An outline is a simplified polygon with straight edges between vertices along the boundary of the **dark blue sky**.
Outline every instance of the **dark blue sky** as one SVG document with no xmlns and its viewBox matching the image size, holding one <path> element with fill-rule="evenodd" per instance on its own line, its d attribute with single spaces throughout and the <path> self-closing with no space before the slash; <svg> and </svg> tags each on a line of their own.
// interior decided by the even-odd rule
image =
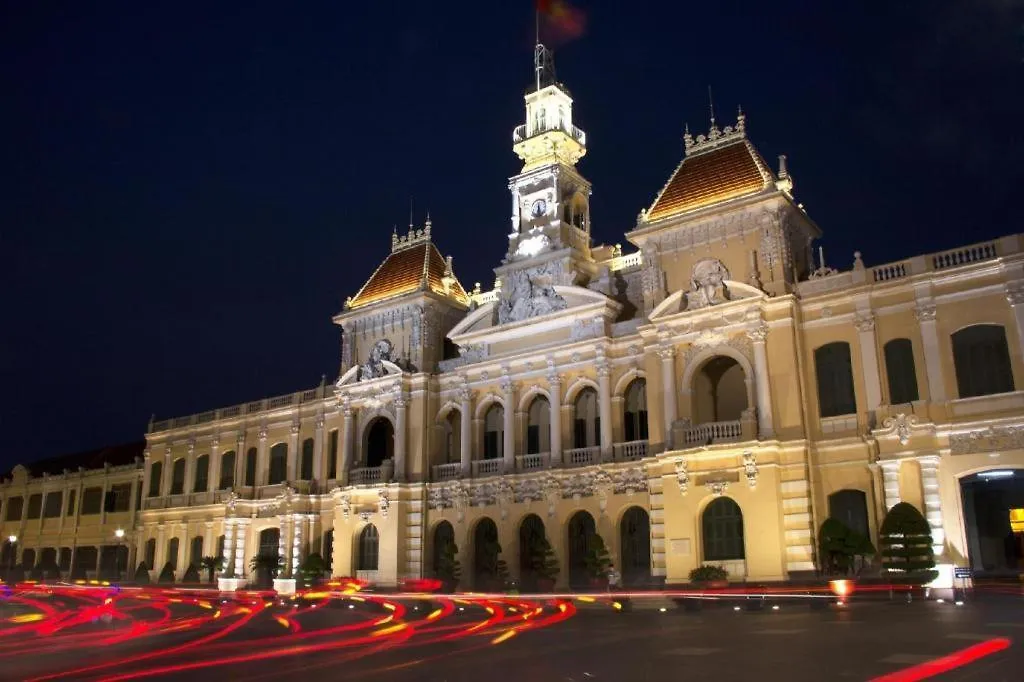
<svg viewBox="0 0 1024 682">
<path fill-rule="evenodd" d="M 531 80 L 531 2 L 424 3 L 34 2 L 6 0 L 0 4 L 0 244 L 4 321 L 0 337 L 0 465 L 139 438 L 151 413 L 163 418 L 306 388 L 338 372 L 338 334 L 329 319 L 388 253 L 392 224 L 406 225 L 412 195 L 418 224 L 430 209 L 439 247 L 455 257 L 456 272 L 468 288 L 478 279 L 488 288 L 504 250 L 510 204 L 505 182 L 520 168 L 511 149 L 511 130 L 523 117 L 522 93 Z M 593 224 L 596 240 L 618 243 L 681 158 L 684 121 L 697 133 L 706 129 L 707 85 L 713 86 L 720 122 L 731 123 L 738 103 L 746 110 L 750 137 L 774 167 L 776 154 L 787 152 L 799 199 L 824 230 L 827 261 L 845 269 L 858 248 L 869 265 L 1022 230 L 1020 158 L 1024 157 L 1024 45 L 1022 0 L 662 3 L 577 1 L 589 16 L 586 35 L 557 52 L 558 74 L 574 94 L 576 123 L 588 133 L 589 152 L 580 169 L 594 183 Z"/>
</svg>

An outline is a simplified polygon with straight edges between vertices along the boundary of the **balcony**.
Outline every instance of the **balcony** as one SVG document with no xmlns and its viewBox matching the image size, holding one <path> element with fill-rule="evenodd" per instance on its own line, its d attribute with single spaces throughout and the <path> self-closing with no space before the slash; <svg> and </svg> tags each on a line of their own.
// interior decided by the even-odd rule
<svg viewBox="0 0 1024 682">
<path fill-rule="evenodd" d="M 744 440 L 743 435 L 743 422 L 739 420 L 724 421 L 704 423 L 696 426 L 689 426 L 677 429 L 681 436 L 678 442 L 680 448 L 688 448 L 730 442 L 736 442 Z"/>
<path fill-rule="evenodd" d="M 349 485 L 357 485 L 376 484 L 386 481 L 383 472 L 384 467 L 364 467 L 350 470 L 349 475 Z"/>
<path fill-rule="evenodd" d="M 643 458 L 647 456 L 649 440 L 637 440 L 628 442 L 615 444 L 613 446 L 614 461 L 618 462 L 635 461 Z"/>
<path fill-rule="evenodd" d="M 516 457 L 516 470 L 522 472 L 536 471 L 546 469 L 550 466 L 550 453 L 536 453 L 532 454 L 521 455 Z"/>
<path fill-rule="evenodd" d="M 461 477 L 461 462 L 454 462 L 433 466 L 433 473 L 432 480 L 436 482 L 455 480 Z"/>
<path fill-rule="evenodd" d="M 548 132 L 559 130 L 566 134 L 582 146 L 586 147 L 586 136 L 585 132 L 573 125 L 565 125 L 555 121 L 550 122 L 541 122 L 537 125 L 533 126 L 528 130 L 527 124 L 522 124 L 516 127 L 513 132 L 513 142 L 518 143 L 522 142 L 532 137 Z"/>
<path fill-rule="evenodd" d="M 494 458 L 496 459 L 478 460 L 471 463 L 474 477 L 496 475 L 502 473 L 502 459 Z"/>
<path fill-rule="evenodd" d="M 563 456 L 563 462 L 566 467 L 579 467 L 593 465 L 600 463 L 601 450 L 600 446 L 590 446 L 592 447 L 573 448 L 566 451 Z"/>
</svg>

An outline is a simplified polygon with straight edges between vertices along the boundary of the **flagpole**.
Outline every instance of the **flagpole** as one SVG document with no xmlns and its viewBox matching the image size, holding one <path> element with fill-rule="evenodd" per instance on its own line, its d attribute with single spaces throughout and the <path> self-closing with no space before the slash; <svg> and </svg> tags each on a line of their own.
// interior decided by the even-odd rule
<svg viewBox="0 0 1024 682">
<path fill-rule="evenodd" d="M 536 39 L 535 50 L 535 77 L 536 91 L 539 91 L 541 87 L 541 71 L 542 67 L 541 62 L 541 46 L 539 34 L 540 13 L 539 8 L 535 8 L 535 35 Z"/>
</svg>

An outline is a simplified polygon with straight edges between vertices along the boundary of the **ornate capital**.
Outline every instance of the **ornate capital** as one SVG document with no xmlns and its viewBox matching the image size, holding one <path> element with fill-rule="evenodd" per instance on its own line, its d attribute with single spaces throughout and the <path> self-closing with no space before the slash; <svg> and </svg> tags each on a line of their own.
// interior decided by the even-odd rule
<svg viewBox="0 0 1024 682">
<path fill-rule="evenodd" d="M 211 441 L 211 447 L 214 448 L 218 448 L 220 445 L 220 438 L 219 434 L 216 434 L 212 436 Z"/>
<path fill-rule="evenodd" d="M 1007 284 L 1005 288 L 1006 297 L 1008 302 L 1011 306 L 1016 306 L 1024 303 L 1024 282 L 1016 281 Z"/>
<path fill-rule="evenodd" d="M 751 489 L 756 486 L 758 474 L 758 468 L 756 462 L 756 456 L 751 452 L 747 452 L 743 453 L 743 460 L 744 474 Z"/>
<path fill-rule="evenodd" d="M 506 394 L 511 394 L 513 389 L 513 383 L 511 379 L 508 375 L 504 375 L 499 382 L 499 386 L 502 392 Z"/>
<path fill-rule="evenodd" d="M 266 440 L 268 437 L 268 428 L 265 426 L 261 426 L 257 434 L 258 438 L 261 442 Z"/>
<path fill-rule="evenodd" d="M 685 495 L 688 490 L 690 479 L 685 459 L 680 457 L 675 460 L 675 471 L 681 494 Z"/>
<path fill-rule="evenodd" d="M 316 430 L 322 430 L 325 425 L 325 415 L 321 413 L 317 415 L 314 423 Z"/>
<path fill-rule="evenodd" d="M 663 361 L 667 361 L 671 360 L 675 357 L 676 353 L 676 348 L 673 346 L 663 346 L 657 350 L 658 355 L 660 356 Z"/>
<path fill-rule="evenodd" d="M 607 362 L 601 362 L 596 366 L 598 377 L 609 377 L 611 373 L 611 369 Z"/>
<path fill-rule="evenodd" d="M 746 332 L 749 339 L 755 343 L 765 343 L 769 330 L 769 326 L 763 321 L 761 321 Z"/>
<path fill-rule="evenodd" d="M 889 433 L 896 433 L 899 442 L 902 446 L 906 446 L 909 442 L 913 426 L 917 424 L 917 417 L 913 415 L 908 416 L 902 413 L 892 417 L 886 418 L 882 424 L 882 430 Z"/>
<path fill-rule="evenodd" d="M 170 444 L 167 444 L 164 451 L 165 457 L 170 458 L 172 455 L 172 448 Z"/>
<path fill-rule="evenodd" d="M 405 409 L 408 405 L 409 399 L 407 394 L 403 393 L 397 393 L 394 399 L 393 403 L 397 409 Z"/>
<path fill-rule="evenodd" d="M 239 449 L 243 448 L 246 438 L 244 431 L 236 435 L 236 444 Z"/>
<path fill-rule="evenodd" d="M 873 314 L 869 312 L 864 313 L 856 313 L 854 321 L 854 325 L 859 332 L 868 332 L 874 330 L 875 326 L 875 318 Z"/>
<path fill-rule="evenodd" d="M 296 436 L 300 433 L 301 426 L 299 422 L 293 422 L 290 428 L 291 435 Z"/>
<path fill-rule="evenodd" d="M 191 437 L 188 441 L 187 446 L 188 452 L 190 455 L 193 454 L 196 448 L 196 439 Z"/>
<path fill-rule="evenodd" d="M 915 318 L 921 323 L 936 320 L 937 307 L 933 304 L 919 304 L 915 309 Z"/>
</svg>

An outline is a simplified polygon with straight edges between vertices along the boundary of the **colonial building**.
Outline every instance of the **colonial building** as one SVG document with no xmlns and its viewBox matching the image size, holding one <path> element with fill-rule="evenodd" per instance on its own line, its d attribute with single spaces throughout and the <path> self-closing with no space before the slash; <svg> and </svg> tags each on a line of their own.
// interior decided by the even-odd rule
<svg viewBox="0 0 1024 682">
<path fill-rule="evenodd" d="M 720 564 L 736 579 L 781 580 L 816 570 L 815 531 L 831 515 L 875 539 L 884 513 L 900 500 L 912 503 L 928 518 L 940 563 L 966 565 L 973 554 L 960 482 L 980 472 L 1024 467 L 1024 313 L 1024 255 L 1019 235 L 871 267 L 856 253 L 848 267 L 834 270 L 812 252 L 820 229 L 797 201 L 784 156 L 770 166 L 753 145 L 742 112 L 734 124 L 683 137 L 680 163 L 625 235 L 629 247 L 595 245 L 591 237 L 590 184 L 576 167 L 588 149 L 568 90 L 556 80 L 541 47 L 537 81 L 525 98 L 525 122 L 512 132 L 513 150 L 523 165 L 512 179 L 508 242 L 491 291 L 464 288 L 437 244 L 444 232 L 430 223 L 391 238 L 390 253 L 334 318 L 342 337 L 339 376 L 331 385 L 151 424 L 145 439 L 141 510 L 123 518 L 100 514 L 95 539 L 82 511 L 69 526 L 65 501 L 51 530 L 49 496 L 114 485 L 121 469 L 30 478 L 24 469 L 0 487 L 5 535 L 16 526 L 24 549 L 104 542 L 115 524 L 127 524 L 134 558 L 158 569 L 170 562 L 178 574 L 206 553 L 223 555 L 227 582 L 251 577 L 250 559 L 261 552 L 281 554 L 286 577 L 314 550 L 330 558 L 334 575 L 356 575 L 384 583 L 433 574 L 438 547 L 454 539 L 466 584 L 471 584 L 497 543 L 513 577 L 520 575 L 530 539 L 544 533 L 555 549 L 563 585 L 582 581 L 586 551 L 600 534 L 627 582 L 682 582 L 697 565 Z"/>
</svg>

